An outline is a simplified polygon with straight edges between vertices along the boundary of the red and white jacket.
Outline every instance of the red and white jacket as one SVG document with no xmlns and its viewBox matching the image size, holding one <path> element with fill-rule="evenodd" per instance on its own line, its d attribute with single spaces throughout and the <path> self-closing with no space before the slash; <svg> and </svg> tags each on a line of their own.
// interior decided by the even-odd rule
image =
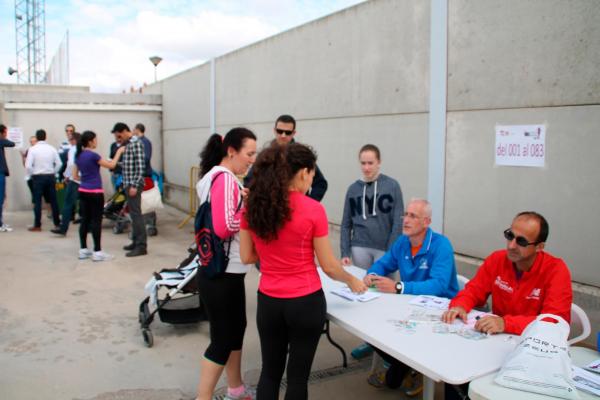
<svg viewBox="0 0 600 400">
<path fill-rule="evenodd" d="M 485 259 L 475 275 L 450 303 L 450 307 L 459 306 L 464 308 L 468 312 L 475 307 L 484 305 L 489 295 L 492 294 L 492 310 L 494 314 L 503 317 L 505 324 L 505 332 L 520 335 L 524 329 L 539 314 L 548 313 L 560 316 L 569 322 L 572 299 L 572 289 L 570 272 L 563 260 L 543 251 L 538 253 L 531 269 L 522 273 L 521 278 L 517 279 L 516 271 L 512 262 L 508 259 L 506 250 L 500 250 L 493 253 Z"/>
</svg>

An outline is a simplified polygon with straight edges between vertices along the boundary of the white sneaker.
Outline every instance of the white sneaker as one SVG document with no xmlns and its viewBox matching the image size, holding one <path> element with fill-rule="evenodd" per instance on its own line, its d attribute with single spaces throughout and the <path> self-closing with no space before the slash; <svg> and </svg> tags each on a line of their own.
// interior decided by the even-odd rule
<svg viewBox="0 0 600 400">
<path fill-rule="evenodd" d="M 92 251 L 87 248 L 84 248 L 79 250 L 79 254 L 78 258 L 81 260 L 89 258 L 92 256 Z"/>
<path fill-rule="evenodd" d="M 10 226 L 6 224 L 2 224 L 0 227 L 0 232 L 10 232 L 14 230 L 10 227 Z"/>
<path fill-rule="evenodd" d="M 102 251 L 94 251 L 92 255 L 92 261 L 108 261 L 113 259 L 115 257 L 111 255 Z"/>
</svg>

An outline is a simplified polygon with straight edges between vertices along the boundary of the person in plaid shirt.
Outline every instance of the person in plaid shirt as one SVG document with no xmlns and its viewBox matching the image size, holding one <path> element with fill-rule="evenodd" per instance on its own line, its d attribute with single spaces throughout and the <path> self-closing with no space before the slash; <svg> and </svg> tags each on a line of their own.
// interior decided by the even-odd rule
<svg viewBox="0 0 600 400">
<path fill-rule="evenodd" d="M 143 144 L 138 137 L 133 135 L 129 128 L 126 124 L 121 122 L 116 123 L 112 131 L 116 136 L 118 140 L 126 146 L 121 161 L 124 191 L 128 196 L 128 204 L 130 215 L 132 222 L 132 243 L 123 247 L 128 251 L 125 256 L 130 257 L 140 256 L 147 254 L 147 239 L 144 221 L 141 211 L 141 195 L 144 185 L 144 177 L 145 165 L 144 148 Z"/>
</svg>

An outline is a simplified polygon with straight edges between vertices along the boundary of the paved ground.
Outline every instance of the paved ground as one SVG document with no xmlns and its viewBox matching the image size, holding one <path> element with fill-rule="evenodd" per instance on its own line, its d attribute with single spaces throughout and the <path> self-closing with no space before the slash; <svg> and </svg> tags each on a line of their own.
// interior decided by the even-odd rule
<svg viewBox="0 0 600 400">
<path fill-rule="evenodd" d="M 149 256 L 126 259 L 121 247 L 128 242 L 126 235 L 113 235 L 108 222 L 103 232 L 103 249 L 117 257 L 113 261 L 95 263 L 89 260 L 78 261 L 77 226 L 72 226 L 66 238 L 57 237 L 49 232 L 51 221 L 44 219 L 43 233 L 30 233 L 26 229 L 33 219 L 30 212 L 5 213 L 5 221 L 16 229 L 10 233 L 0 233 L 0 306 L 0 400 L 57 399 L 98 400 L 164 400 L 193 399 L 199 374 L 199 360 L 208 342 L 208 324 L 204 323 L 188 326 L 172 326 L 156 321 L 152 324 L 155 342 L 154 348 L 145 348 L 137 320 L 138 303 L 144 298 L 143 288 L 153 271 L 177 265 L 186 255 L 186 249 L 191 240 L 191 225 L 179 230 L 176 225 L 183 219 L 183 214 L 168 208 L 159 213 L 159 235 L 149 239 Z M 309 393 L 311 399 L 398 399 L 402 397 L 398 391 L 373 388 L 366 384 L 367 363 L 355 364 L 345 372 L 340 370 L 341 356 L 323 337 L 314 364 Z M 244 348 L 243 369 L 249 382 L 256 382 L 260 367 L 260 348 L 255 324 L 257 273 L 253 270 L 246 278 L 248 325 Z M 360 341 L 338 327 L 332 326 L 333 337 L 348 351 Z"/>
</svg>

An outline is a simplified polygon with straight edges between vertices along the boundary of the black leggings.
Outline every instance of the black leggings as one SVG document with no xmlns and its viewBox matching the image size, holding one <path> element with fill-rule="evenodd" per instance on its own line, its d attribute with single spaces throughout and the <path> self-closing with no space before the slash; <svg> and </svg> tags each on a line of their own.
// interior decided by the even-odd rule
<svg viewBox="0 0 600 400">
<path fill-rule="evenodd" d="M 307 383 L 316 350 L 326 318 L 326 304 L 324 292 L 320 290 L 311 294 L 296 298 L 273 298 L 258 291 L 257 318 L 257 324 L 261 343 L 262 367 L 257 390 L 257 400 L 278 400 L 280 385 L 287 359 L 287 388 L 285 396 L 286 400 L 308 399 Z"/>
<path fill-rule="evenodd" d="M 101 251 L 101 228 L 103 213 L 104 201 L 104 197 L 103 193 L 88 193 L 79 191 L 81 221 L 79 229 L 80 243 L 81 248 L 87 248 L 87 236 L 88 232 L 91 232 L 94 243 L 94 251 Z"/>
<path fill-rule="evenodd" d="M 207 314 L 210 325 L 210 343 L 204 354 L 205 358 L 219 365 L 226 365 L 231 352 L 241 350 L 247 321 L 246 314 L 244 274 L 228 273 L 213 279 L 205 278 L 199 270 L 198 277 L 198 287 L 202 303 Z"/>
</svg>

